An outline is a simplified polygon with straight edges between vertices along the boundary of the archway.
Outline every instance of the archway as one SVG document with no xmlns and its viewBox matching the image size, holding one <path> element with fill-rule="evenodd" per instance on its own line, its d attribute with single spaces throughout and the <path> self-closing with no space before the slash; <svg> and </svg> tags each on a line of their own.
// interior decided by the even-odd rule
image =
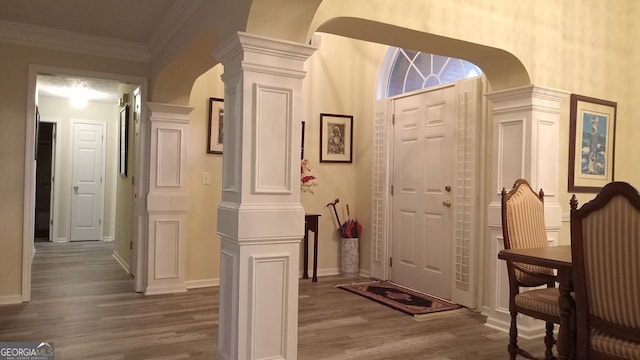
<svg viewBox="0 0 640 360">
<path fill-rule="evenodd" d="M 528 85 L 530 81 L 527 72 L 522 64 L 517 58 L 502 50 L 453 39 L 445 36 L 429 34 L 428 32 L 404 28 L 369 19 L 359 19 L 355 16 L 342 17 L 337 12 L 329 14 L 325 13 L 315 19 L 307 14 L 301 18 L 314 21 L 321 18 L 320 25 L 310 27 L 309 33 L 316 31 L 321 31 L 351 38 L 381 43 L 415 48 L 420 50 L 435 51 L 439 48 L 444 49 L 436 52 L 458 57 L 469 59 L 481 66 L 485 71 L 494 89 L 508 89 L 515 86 Z M 295 31 L 290 28 L 291 23 L 287 21 L 278 24 L 277 19 L 299 19 L 293 11 L 283 11 L 274 19 L 267 20 L 266 16 L 260 16 L 257 12 L 250 16 L 247 28 L 263 36 L 273 36 L 279 39 L 296 40 L 297 44 L 306 43 L 309 36 L 301 36 L 299 30 L 306 30 L 296 22 Z M 250 110 L 255 105 L 251 94 L 245 91 L 246 98 L 240 96 L 241 101 L 230 102 L 231 109 L 238 111 Z M 230 300 L 245 296 L 245 294 L 234 293 L 230 294 L 223 294 Z M 244 341 L 244 333 L 230 335 L 233 341 L 240 340 Z M 243 168 L 238 175 L 249 175 L 244 173 L 250 168 Z M 229 213 L 231 221 L 240 219 Z M 238 283 L 233 283 L 229 289 L 237 287 Z M 242 104 L 247 109 L 242 109 L 236 104 Z M 274 230 L 267 226 L 264 232 Z M 246 300 L 241 300 L 242 305 L 246 305 Z M 257 11 L 259 5 L 251 9 Z M 255 40 L 262 43 L 265 39 Z M 265 192 L 271 190 L 258 189 Z M 299 6 L 293 9 L 300 10 Z M 281 11 L 285 7 L 279 7 Z M 230 206 L 227 210 L 233 210 Z M 235 323 L 232 318 L 231 324 Z M 226 265 L 231 266 L 231 262 Z M 271 26 L 269 30 L 265 29 Z"/>
</svg>

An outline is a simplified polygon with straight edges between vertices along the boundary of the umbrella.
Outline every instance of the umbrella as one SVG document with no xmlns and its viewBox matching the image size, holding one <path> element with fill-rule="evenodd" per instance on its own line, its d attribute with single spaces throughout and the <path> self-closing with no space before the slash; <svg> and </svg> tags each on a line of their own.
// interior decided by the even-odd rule
<svg viewBox="0 0 640 360">
<path fill-rule="evenodd" d="M 356 220 L 351 218 L 350 213 L 349 206 L 347 203 L 346 207 L 347 215 L 347 219 L 340 227 L 338 231 L 342 237 L 349 238 L 358 238 L 361 231 L 361 226 Z"/>
<path fill-rule="evenodd" d="M 347 214 L 347 220 L 343 223 L 341 222 L 335 205 L 339 203 L 339 198 L 336 198 L 334 201 L 327 204 L 326 207 L 333 207 L 334 212 L 337 222 L 338 226 L 337 230 L 340 236 L 344 238 L 358 238 L 361 233 L 362 227 L 356 219 L 352 219 L 350 215 L 349 204 L 345 205 Z"/>
</svg>

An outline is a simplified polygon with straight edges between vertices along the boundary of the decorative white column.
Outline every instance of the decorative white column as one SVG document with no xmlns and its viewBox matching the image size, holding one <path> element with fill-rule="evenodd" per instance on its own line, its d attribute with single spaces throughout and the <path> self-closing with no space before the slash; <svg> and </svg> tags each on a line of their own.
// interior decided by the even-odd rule
<svg viewBox="0 0 640 360">
<path fill-rule="evenodd" d="M 186 173 L 189 115 L 193 108 L 168 104 L 148 103 L 151 127 L 150 136 L 150 159 L 149 192 L 147 197 L 148 223 L 148 237 L 147 250 L 148 262 L 145 291 L 146 295 L 180 292 L 185 292 L 185 245 L 187 213 L 189 209 Z"/>
<path fill-rule="evenodd" d="M 503 187 L 509 190 L 517 178 L 526 178 L 536 192 L 542 188 L 544 192 L 545 218 L 549 244 L 556 245 L 562 220 L 561 207 L 558 202 L 559 178 L 559 119 L 561 102 L 567 96 L 566 92 L 532 86 L 527 86 L 486 94 L 493 106 L 493 161 L 495 171 L 492 178 L 491 187 L 492 196 L 488 211 L 488 223 L 490 234 L 491 247 L 490 258 L 486 260 L 490 267 L 490 307 L 483 309 L 488 316 L 487 325 L 509 331 L 510 317 L 508 308 L 509 287 L 505 262 L 497 258 L 498 252 L 504 248 L 501 223 L 501 192 Z M 544 323 L 529 317 L 524 317 L 518 321 L 519 336 L 527 339 L 544 333 Z"/>
<path fill-rule="evenodd" d="M 221 238 L 220 302 L 218 359 L 297 359 L 299 246 L 304 233 L 304 210 L 300 203 L 299 160 L 301 133 L 301 101 L 302 81 L 305 76 L 304 63 L 316 48 L 305 45 L 261 37 L 239 32 L 221 46 L 214 54 L 224 66 L 225 104 L 222 200 L 218 208 L 218 233 Z"/>
</svg>

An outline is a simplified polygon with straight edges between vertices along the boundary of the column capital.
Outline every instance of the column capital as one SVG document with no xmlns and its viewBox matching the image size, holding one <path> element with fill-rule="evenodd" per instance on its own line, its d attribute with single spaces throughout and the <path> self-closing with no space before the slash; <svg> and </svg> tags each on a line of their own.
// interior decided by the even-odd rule
<svg viewBox="0 0 640 360">
<path fill-rule="evenodd" d="M 547 88 L 532 85 L 527 86 L 497 91 L 486 94 L 487 99 L 491 101 L 493 105 L 493 111 L 496 112 L 512 109 L 532 107 L 536 107 L 540 110 L 550 110 L 554 112 L 559 112 L 559 105 L 570 93 L 566 91 Z"/>
<path fill-rule="evenodd" d="M 301 79 L 305 77 L 306 73 L 303 69 L 304 63 L 315 51 L 318 47 L 279 39 L 274 39 L 243 32 L 238 32 L 221 45 L 213 54 L 225 67 L 223 78 L 231 77 L 242 71 L 252 71 L 266 73 L 272 73 L 276 75 Z"/>
<path fill-rule="evenodd" d="M 149 110 L 149 117 L 151 122 L 158 121 L 176 122 L 185 123 L 189 123 L 189 116 L 193 109 L 194 108 L 186 106 L 171 104 L 162 103 L 146 102 Z"/>
</svg>

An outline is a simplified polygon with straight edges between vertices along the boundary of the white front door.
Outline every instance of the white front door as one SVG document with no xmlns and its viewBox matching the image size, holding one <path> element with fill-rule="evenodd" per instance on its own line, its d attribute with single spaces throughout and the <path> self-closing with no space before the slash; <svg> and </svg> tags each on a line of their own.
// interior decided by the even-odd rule
<svg viewBox="0 0 640 360">
<path fill-rule="evenodd" d="M 70 241 L 95 240 L 102 240 L 103 191 L 104 155 L 104 142 L 105 124 L 74 121 L 72 125 L 73 138 L 72 143 L 72 167 L 71 226 Z"/>
<path fill-rule="evenodd" d="M 453 163 L 455 158 L 454 135 L 456 121 L 455 88 L 453 85 L 394 100 L 395 121 L 394 132 L 393 186 L 394 184 L 392 223 L 392 257 L 391 278 L 396 283 L 446 299 L 451 299 L 452 289 L 452 216 Z"/>
</svg>

